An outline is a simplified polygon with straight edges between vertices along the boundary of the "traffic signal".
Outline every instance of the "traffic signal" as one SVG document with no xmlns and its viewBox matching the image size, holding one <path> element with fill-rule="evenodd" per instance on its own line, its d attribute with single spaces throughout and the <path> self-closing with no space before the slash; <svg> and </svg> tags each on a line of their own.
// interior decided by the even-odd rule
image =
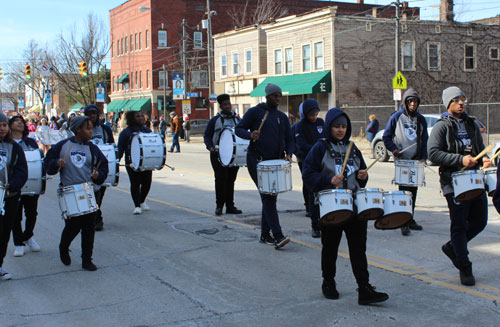
<svg viewBox="0 0 500 327">
<path fill-rule="evenodd" d="M 3 70 L 4 69 L 0 68 L 0 79 L 1 81 L 3 79 L 2 74 L 3 74 Z"/>
<path fill-rule="evenodd" d="M 25 65 L 25 76 L 27 79 L 31 79 L 31 69 L 30 65 L 26 64 L 28 65 Z"/>
<path fill-rule="evenodd" d="M 82 60 L 82 61 L 78 63 L 80 72 L 79 74 L 83 77 L 87 76 L 87 66 L 86 62 Z"/>
</svg>

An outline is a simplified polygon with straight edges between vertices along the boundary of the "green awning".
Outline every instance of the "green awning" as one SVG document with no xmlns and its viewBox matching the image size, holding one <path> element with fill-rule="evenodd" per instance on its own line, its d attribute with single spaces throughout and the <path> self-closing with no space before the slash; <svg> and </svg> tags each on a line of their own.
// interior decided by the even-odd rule
<svg viewBox="0 0 500 327">
<path fill-rule="evenodd" d="M 278 76 L 268 77 L 257 86 L 250 94 L 253 97 L 261 97 L 265 96 L 265 88 L 269 83 L 273 83 L 281 87 L 283 96 L 321 93 L 331 93 L 331 71 L 322 71 L 313 73 Z"/>
<path fill-rule="evenodd" d="M 127 73 L 123 75 L 117 80 L 117 83 L 122 83 L 128 80 L 129 78 L 129 74 Z"/>
<path fill-rule="evenodd" d="M 68 109 L 71 111 L 78 111 L 84 107 L 82 104 L 78 103 L 75 104 Z"/>
<path fill-rule="evenodd" d="M 144 111 L 151 110 L 151 98 L 138 98 L 140 99 L 117 100 L 112 101 L 108 104 L 107 109 L 108 112 L 112 112 L 133 111 Z"/>
</svg>

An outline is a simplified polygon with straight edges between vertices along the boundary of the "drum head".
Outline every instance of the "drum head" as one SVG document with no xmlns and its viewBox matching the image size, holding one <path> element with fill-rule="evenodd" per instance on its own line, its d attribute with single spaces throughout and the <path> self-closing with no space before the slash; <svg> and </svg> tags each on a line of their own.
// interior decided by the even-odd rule
<svg viewBox="0 0 500 327">
<path fill-rule="evenodd" d="M 459 202 L 466 201 L 475 199 L 476 198 L 483 194 L 485 191 L 484 187 L 480 189 L 476 189 L 467 191 L 461 194 L 454 199 Z"/>
<path fill-rule="evenodd" d="M 139 141 L 139 137 L 140 136 L 136 135 L 132 138 L 130 150 L 131 158 L 131 162 L 132 168 L 136 169 L 140 166 L 141 156 L 141 150 Z"/>
<path fill-rule="evenodd" d="M 221 134 L 219 140 L 219 150 L 218 148 L 219 155 L 219 159 L 222 165 L 225 166 L 229 166 L 233 158 L 234 147 L 233 134 L 232 130 L 228 129 L 224 129 Z"/>
<path fill-rule="evenodd" d="M 371 208 L 363 211 L 358 214 L 358 219 L 362 221 L 373 220 L 375 220 L 379 218 L 383 215 L 384 211 L 383 209 L 379 208 Z"/>
<path fill-rule="evenodd" d="M 401 227 L 407 223 L 412 219 L 412 214 L 407 212 L 397 212 L 387 215 L 383 216 L 375 221 L 374 225 L 375 229 L 386 230 L 396 229 Z"/>
<path fill-rule="evenodd" d="M 337 226 L 342 224 L 348 221 L 352 218 L 353 214 L 352 211 L 348 210 L 339 210 L 337 211 L 331 212 L 325 215 L 320 219 L 320 223 L 327 226 Z"/>
</svg>

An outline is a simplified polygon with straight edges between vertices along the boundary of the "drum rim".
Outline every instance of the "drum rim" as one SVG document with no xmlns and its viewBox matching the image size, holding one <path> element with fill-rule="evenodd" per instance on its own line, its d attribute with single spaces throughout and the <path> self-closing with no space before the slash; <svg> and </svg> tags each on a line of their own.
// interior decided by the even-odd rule
<svg viewBox="0 0 500 327">
<path fill-rule="evenodd" d="M 283 166 L 287 167 L 291 166 L 291 163 L 289 161 L 282 159 L 271 159 L 269 160 L 264 160 L 258 163 L 257 166 L 258 167 L 267 167 L 265 168 L 272 167 L 283 167 Z M 271 161 L 279 161 L 282 163 L 272 164 L 266 164 L 264 163 L 268 162 Z"/>
<path fill-rule="evenodd" d="M 328 189 L 324 190 L 318 191 L 318 195 L 322 194 L 337 193 L 351 194 L 352 196 L 352 190 L 348 189 Z"/>
<path fill-rule="evenodd" d="M 410 191 L 402 190 L 397 190 L 393 191 L 384 191 L 384 197 L 387 194 L 404 195 L 410 195 L 411 197 L 412 193 Z"/>
<path fill-rule="evenodd" d="M 357 194 L 358 192 L 361 193 L 370 193 L 368 192 L 375 193 L 384 193 L 385 191 L 381 188 L 360 188 L 362 189 L 358 189 L 355 193 Z"/>
<path fill-rule="evenodd" d="M 221 138 L 224 132 L 229 131 L 231 132 L 231 137 L 233 141 L 232 154 L 229 163 L 225 164 L 222 161 L 220 156 L 220 152 L 219 150 L 217 151 L 218 155 L 218 160 L 223 167 L 230 167 L 233 163 L 234 162 L 236 157 L 237 147 L 235 135 L 235 129 L 231 127 L 227 126 L 222 129 L 222 130 L 218 138 L 217 143 L 219 146 Z"/>
<path fill-rule="evenodd" d="M 467 170 L 463 171 L 459 171 L 453 172 L 451 176 L 453 177 L 455 176 L 466 175 L 470 175 L 474 174 L 483 175 L 483 171 L 479 170 Z"/>
</svg>

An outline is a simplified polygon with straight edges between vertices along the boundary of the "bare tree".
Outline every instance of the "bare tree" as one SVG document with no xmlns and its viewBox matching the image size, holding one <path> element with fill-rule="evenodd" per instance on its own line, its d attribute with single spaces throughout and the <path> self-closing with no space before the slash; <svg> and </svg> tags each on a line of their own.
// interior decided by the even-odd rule
<svg viewBox="0 0 500 327">
<path fill-rule="evenodd" d="M 288 11 L 282 4 L 280 0 L 257 0 L 257 4 L 252 5 L 255 1 L 246 0 L 243 8 L 240 6 L 234 6 L 228 13 L 228 14 L 236 29 L 237 28 L 250 25 L 259 25 L 270 22 L 274 19 L 287 15 Z"/>
</svg>

